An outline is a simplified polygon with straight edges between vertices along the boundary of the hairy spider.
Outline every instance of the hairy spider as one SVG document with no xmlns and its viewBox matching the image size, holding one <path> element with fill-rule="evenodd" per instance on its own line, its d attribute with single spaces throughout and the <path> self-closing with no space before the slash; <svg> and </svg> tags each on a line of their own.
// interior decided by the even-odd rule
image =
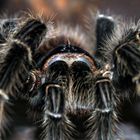
<svg viewBox="0 0 140 140">
<path fill-rule="evenodd" d="M 91 17 L 91 22 L 88 23 L 89 30 L 85 31 L 82 27 L 71 28 L 64 24 L 56 24 L 56 26 L 49 21 L 44 23 L 39 19 L 31 17 L 27 18 L 23 18 L 5 19 L 1 20 L 0 33 L 0 140 L 4 140 L 4 133 L 10 121 L 9 116 L 9 110 L 14 102 L 16 100 L 20 99 L 27 100 L 29 108 L 34 111 L 34 117 L 42 124 L 37 126 L 41 128 L 41 139 L 46 140 L 111 140 L 115 139 L 118 117 L 118 106 L 121 102 L 121 98 L 125 96 L 129 97 L 135 94 L 140 94 L 140 88 L 139 84 L 140 78 L 140 46 L 140 27 L 139 23 L 127 25 L 111 17 L 100 15 L 95 17 Z"/>
</svg>

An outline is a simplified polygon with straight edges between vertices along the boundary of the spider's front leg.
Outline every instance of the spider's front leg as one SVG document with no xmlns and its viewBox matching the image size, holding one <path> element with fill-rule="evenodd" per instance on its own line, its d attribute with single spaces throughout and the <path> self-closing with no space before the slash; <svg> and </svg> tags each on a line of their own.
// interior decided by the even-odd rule
<svg viewBox="0 0 140 140">
<path fill-rule="evenodd" d="M 88 121 L 89 125 L 89 128 L 93 128 L 89 131 L 88 135 L 92 138 L 90 139 L 103 140 L 111 140 L 115 139 L 116 124 L 117 118 L 116 109 L 118 101 L 116 92 L 113 83 L 112 79 L 113 77 L 112 66 L 110 62 L 107 58 L 109 57 L 104 53 L 109 50 L 107 49 L 109 48 L 105 48 L 104 43 L 105 45 L 106 40 L 112 36 L 114 28 L 116 28 L 116 23 L 115 23 L 113 18 L 109 16 L 99 15 L 97 19 L 96 32 L 96 41 L 97 39 L 95 55 L 94 56 L 96 61 L 98 65 L 97 71 L 95 73 L 93 88 L 95 89 L 95 104 L 95 108 L 91 116 Z"/>
<path fill-rule="evenodd" d="M 72 139 L 71 136 L 70 137 L 73 127 L 71 122 L 66 115 L 66 98 L 68 90 L 67 91 L 69 79 L 68 68 L 68 67 L 65 62 L 59 61 L 57 62 L 55 62 L 49 66 L 48 66 L 46 71 L 47 71 L 46 81 L 43 87 L 43 91 L 45 91 L 45 104 L 44 109 L 43 126 L 44 130 L 43 132 L 44 134 L 43 139 L 46 140 L 68 140 Z"/>
<path fill-rule="evenodd" d="M 91 138 L 91 139 L 102 140 L 112 140 L 114 139 L 116 126 L 117 116 L 116 112 L 117 98 L 115 90 L 112 83 L 112 72 L 107 68 L 105 68 L 102 70 L 97 71 L 99 72 L 96 76 L 94 83 L 96 85 L 94 86 L 95 92 L 95 108 L 91 116 L 88 120 L 89 126 L 89 128 L 91 128 L 88 134 Z M 91 132 L 93 131 L 94 133 Z"/>
<path fill-rule="evenodd" d="M 32 56 L 36 48 L 45 34 L 46 30 L 46 26 L 38 20 L 29 18 L 25 22 L 21 24 L 17 24 L 17 28 L 13 31 L 13 27 L 9 30 L 10 35 L 3 39 L 4 40 L 0 45 L 0 134 L 1 138 L 2 132 L 4 128 L 5 122 L 5 112 L 7 112 L 7 110 L 5 110 L 5 106 L 8 106 L 7 102 L 10 102 L 10 96 L 14 96 L 19 95 L 20 90 L 22 90 L 24 86 L 24 84 L 27 79 L 29 75 L 29 73 L 33 65 L 32 62 Z M 12 22 L 9 22 L 9 24 L 7 24 L 8 21 L 2 26 L 8 29 Z M 2 35 L 6 33 L 8 32 L 2 32 Z M 6 31 L 6 30 L 7 29 L 3 30 Z"/>
</svg>

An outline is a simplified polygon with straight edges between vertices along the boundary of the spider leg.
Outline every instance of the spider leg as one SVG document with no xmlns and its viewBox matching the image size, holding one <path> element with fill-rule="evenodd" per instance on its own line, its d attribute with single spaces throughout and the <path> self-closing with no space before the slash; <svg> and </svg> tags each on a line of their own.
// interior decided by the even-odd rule
<svg viewBox="0 0 140 140">
<path fill-rule="evenodd" d="M 101 59 L 104 60 L 105 59 L 104 56 L 103 52 L 104 50 L 104 46 L 106 39 L 110 38 L 116 25 L 115 24 L 117 23 L 115 23 L 113 18 L 110 16 L 100 15 L 99 14 L 97 18 L 96 29 L 96 46 L 95 57 L 99 58 L 97 59 Z"/>
<path fill-rule="evenodd" d="M 88 121 L 89 123 L 89 127 L 90 127 L 93 129 L 90 131 L 94 131 L 92 138 L 94 138 L 98 140 L 110 140 L 114 139 L 115 130 L 116 128 L 115 124 L 117 119 L 116 110 L 116 102 L 117 102 L 115 90 L 112 84 L 111 78 L 110 77 L 111 73 L 110 71 L 106 71 L 100 75 L 97 75 L 97 79 L 95 81 L 95 110 L 94 110 L 92 115 L 89 119 Z M 89 132 L 89 135 L 91 135 L 91 132 Z"/>
<path fill-rule="evenodd" d="M 103 58 L 102 61 L 104 60 L 108 62 L 111 66 L 113 70 L 113 82 L 116 88 L 120 90 L 117 91 L 121 91 L 123 96 L 130 97 L 129 95 L 135 95 L 134 93 L 140 94 L 139 93 L 139 73 L 140 55 L 139 42 L 140 44 L 139 37 L 139 30 L 140 26 L 139 25 L 139 21 L 137 24 L 133 23 L 126 25 L 126 23 L 116 21 L 115 19 L 114 22 L 118 22 L 118 24 L 116 24 L 112 30 L 112 34 L 107 35 L 104 42 L 103 43 L 103 49 L 101 49 L 101 51 L 97 49 L 97 53 L 98 51 L 102 54 Z"/>
<path fill-rule="evenodd" d="M 140 56 L 140 52 L 139 45 L 140 47 L 139 40 L 139 29 L 128 29 L 128 34 L 124 37 L 124 41 L 119 43 L 114 49 L 113 52 L 114 73 L 116 76 L 114 79 L 116 85 L 123 91 L 131 91 L 131 93 L 137 93 L 139 96 L 140 92 Z M 120 84 L 124 82 L 126 83 L 122 85 Z M 127 96 L 129 96 L 128 93 Z M 117 81 L 119 82 L 116 82 Z"/>
<path fill-rule="evenodd" d="M 47 101 L 46 101 L 48 105 L 47 104 L 47 109 L 44 110 L 46 110 L 44 115 L 48 117 L 46 118 L 47 117 L 43 118 L 46 120 L 47 119 L 47 124 L 46 122 L 45 124 L 46 128 L 45 130 L 47 133 L 47 139 L 54 140 L 61 139 L 65 138 L 63 137 L 63 133 L 62 130 L 64 129 L 63 126 L 63 120 L 61 119 L 64 119 L 64 106 L 65 108 L 64 103 L 64 94 L 62 89 L 59 85 L 51 84 L 52 85 L 48 85 L 46 88 L 47 92 L 46 90 L 47 96 Z M 46 130 L 47 128 L 47 132 Z"/>
<path fill-rule="evenodd" d="M 104 52 L 107 51 L 104 45 L 107 38 L 110 38 L 116 25 L 112 17 L 102 16 L 104 15 L 99 15 L 98 20 L 97 18 L 96 32 L 97 40 L 96 49 L 94 57 L 96 58 L 97 64 L 98 66 L 97 73 L 94 79 L 95 98 L 95 108 L 91 116 L 88 120 L 89 126 L 89 128 L 92 128 L 87 135 L 88 135 L 92 138 L 90 139 L 103 140 L 113 140 L 114 138 L 115 133 L 117 116 L 116 113 L 117 97 L 116 93 L 112 80 L 113 72 L 112 74 L 111 66 L 109 62 L 104 55 Z"/>
<path fill-rule="evenodd" d="M 1 58 L 0 67 L 1 65 L 0 72 L 0 89 L 4 91 L 4 92 L 8 94 L 11 93 L 18 92 L 19 88 L 23 88 L 23 81 L 24 83 L 27 79 L 29 72 L 32 66 L 32 54 L 35 49 L 36 45 L 39 45 L 40 42 L 42 37 L 44 36 L 44 32 L 46 31 L 46 26 L 37 20 L 31 19 L 24 23 L 16 33 L 13 33 L 13 37 L 3 44 L 2 43 L 0 50 Z"/>
<path fill-rule="evenodd" d="M 4 139 L 2 138 L 5 137 L 5 128 L 7 124 L 8 119 L 7 118 L 8 111 L 7 110 L 7 104 L 9 104 L 9 97 L 1 88 L 0 93 L 0 140 Z M 1 24 L 0 39 L 1 52 L 1 56 L 0 60 L 4 59 L 3 58 L 4 55 L 5 57 L 5 51 L 2 47 L 4 46 L 2 45 L 6 43 L 6 38 L 8 34 L 9 30 L 8 28 L 7 30 L 7 22 L 10 23 L 15 23 L 12 21 L 10 22 L 6 21 L 6 23 L 2 24 Z M 4 20 L 3 22 L 5 22 Z"/>
<path fill-rule="evenodd" d="M 59 61 L 49 66 L 49 70 L 47 70 L 47 73 L 48 75 L 46 79 L 45 88 L 43 91 L 45 91 L 45 97 L 44 116 L 43 122 L 44 132 L 44 140 L 48 139 L 49 140 L 68 140 L 72 139 L 71 137 L 71 133 L 74 128 L 72 123 L 68 118 L 66 115 L 66 98 L 67 94 L 68 78 L 68 66 L 63 62 Z"/>
<path fill-rule="evenodd" d="M 23 24 L 22 24 L 17 32 L 13 31 L 9 32 L 9 36 L 7 36 L 8 32 L 11 29 L 8 29 L 12 22 L 7 23 L 3 24 L 3 28 L 4 32 L 1 32 L 0 41 L 1 39 L 0 48 L 0 139 L 2 137 L 3 133 L 6 123 L 9 119 L 6 122 L 7 115 L 6 115 L 8 111 L 7 112 L 6 106 L 9 106 L 10 98 L 11 95 L 15 97 L 17 95 L 19 95 L 19 91 L 24 87 L 24 84 L 27 79 L 29 75 L 30 70 L 32 67 L 32 55 L 35 49 L 36 45 L 39 45 L 40 42 L 42 37 L 43 37 L 46 30 L 46 26 L 42 23 L 41 22 L 34 19 L 29 19 Z"/>
<path fill-rule="evenodd" d="M 114 124 L 115 124 L 115 120 L 117 120 L 116 113 L 117 104 L 119 103 L 120 98 L 127 96 L 128 97 L 132 97 L 136 91 L 139 95 L 139 72 L 140 60 L 139 39 L 139 22 L 136 26 L 135 24 L 126 25 L 122 23 L 114 26 L 114 30 L 113 28 L 111 34 L 107 34 L 107 37 L 103 40 L 105 40 L 103 44 L 104 45 L 99 45 L 102 47 L 97 48 L 97 52 L 99 51 L 102 56 L 101 57 L 96 54 L 95 56 L 97 56 L 99 61 L 100 67 L 101 69 L 105 69 L 101 66 L 106 66 L 104 65 L 109 64 L 110 68 L 110 71 L 112 71 L 112 75 L 111 82 L 110 81 L 111 88 L 107 88 L 109 89 L 107 90 L 112 89 L 112 99 L 111 101 L 113 105 L 112 116 L 112 123 L 105 128 L 113 128 Z M 105 93 L 103 94 L 107 95 L 107 93 L 106 89 L 102 90 L 100 90 L 105 86 L 105 82 L 103 86 L 102 82 L 102 88 L 101 88 L 101 84 L 99 85 L 98 83 L 98 87 L 101 94 L 102 94 L 104 90 Z M 109 119 L 106 115 L 106 117 L 102 117 L 109 123 Z M 108 139 L 112 139 L 109 136 Z M 114 134 L 113 130 L 111 133 Z M 104 100 L 104 102 L 102 105 L 106 102 Z M 108 134 L 107 132 L 103 134 Z M 108 100 L 105 97 L 106 101 Z M 102 98 L 103 97 L 99 98 L 102 99 Z M 119 96 L 119 101 L 118 99 Z M 100 102 L 102 101 L 101 99 Z M 96 131 L 99 132 L 101 131 Z"/>
</svg>

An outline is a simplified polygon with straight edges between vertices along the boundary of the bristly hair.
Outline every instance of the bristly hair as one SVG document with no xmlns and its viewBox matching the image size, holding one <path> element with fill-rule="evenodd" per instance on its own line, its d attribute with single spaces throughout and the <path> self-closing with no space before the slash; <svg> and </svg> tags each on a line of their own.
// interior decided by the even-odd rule
<svg viewBox="0 0 140 140">
<path fill-rule="evenodd" d="M 99 11 L 96 13 L 95 13 L 91 11 L 89 11 L 88 14 L 87 14 L 83 17 L 84 21 L 84 25 L 83 28 L 85 33 L 86 33 L 90 40 L 91 43 L 92 41 L 91 47 L 92 45 L 92 51 L 93 55 L 99 59 L 103 58 L 104 57 L 102 53 L 102 48 L 104 52 L 104 46 L 106 39 L 110 38 L 113 32 L 116 27 L 117 24 L 120 24 L 119 17 L 108 15 L 101 14 Z M 116 22 L 118 23 L 115 23 Z"/>
<path fill-rule="evenodd" d="M 104 58 L 111 66 L 114 74 L 113 81 L 115 81 L 115 83 L 114 83 L 118 90 L 118 93 L 120 89 L 123 90 L 123 97 L 129 97 L 133 95 L 135 95 L 135 87 L 136 89 L 138 94 L 140 93 L 139 86 L 139 82 L 138 80 L 140 79 L 139 74 L 140 64 L 139 57 L 140 59 L 139 35 L 140 25 L 139 21 L 136 23 L 131 21 L 126 23 L 122 20 L 121 22 L 117 24 L 113 30 L 113 31 L 111 36 L 106 38 L 106 39 L 104 42 L 104 46 L 101 51 L 101 52 L 104 57 Z M 115 21 L 113 22 L 117 23 L 118 22 L 114 19 Z M 125 82 L 125 86 L 124 84 L 121 84 Z"/>
<path fill-rule="evenodd" d="M 9 21 L 4 22 L 5 28 L 8 30 L 10 30 L 10 37 L 6 38 L 4 43 L 0 44 L 1 46 L 0 55 L 1 53 L 0 66 L 1 64 L 0 73 L 1 71 L 0 77 L 1 81 L 0 84 L 0 88 L 6 92 L 7 94 L 12 93 L 15 91 L 17 92 L 19 88 L 23 88 L 23 81 L 25 81 L 28 76 L 29 71 L 31 66 L 32 66 L 32 55 L 34 51 L 38 46 L 41 42 L 46 33 L 46 28 L 45 24 L 42 23 L 36 19 L 31 18 L 27 18 L 26 21 L 17 24 L 18 30 L 16 28 L 13 32 L 12 30 L 13 29 L 12 24 L 16 23 L 14 22 L 16 21 L 9 22 L 9 24 L 6 23 Z M 8 29 L 11 26 L 12 29 Z M 25 75 L 22 74 L 24 73 Z M 11 77 L 12 79 L 9 78 Z"/>
<path fill-rule="evenodd" d="M 38 49 L 41 51 L 48 51 L 62 44 L 67 44 L 72 45 L 83 48 L 85 50 L 89 52 L 90 53 L 91 53 L 92 47 L 92 43 L 89 38 L 84 32 L 81 27 L 77 25 L 76 27 L 72 27 L 69 25 L 67 25 L 63 23 L 56 23 L 58 24 L 54 25 L 54 28 L 52 28 L 50 36 L 47 35 L 47 40 L 42 44 L 41 44 L 42 46 Z"/>
<path fill-rule="evenodd" d="M 29 75 L 30 70 L 33 65 L 32 56 L 36 48 L 33 47 L 38 47 L 46 33 L 46 28 L 45 24 L 42 23 L 36 19 L 27 18 L 29 19 L 25 21 L 27 22 L 22 23 L 17 19 L 9 20 L 5 20 L 5 18 L 1 24 L 1 28 L 0 33 L 1 34 L 0 39 L 1 40 L 0 45 L 0 93 L 1 91 L 0 98 L 0 132 L 2 132 L 3 132 L 5 127 L 7 127 L 7 122 L 9 123 L 10 119 L 5 119 L 8 117 L 7 114 L 9 110 L 7 108 L 9 105 L 9 100 L 10 96 L 16 97 L 17 95 L 21 96 L 20 92 L 23 88 L 26 81 Z M 0 137 L 2 137 L 2 134 L 0 133 Z"/>
<path fill-rule="evenodd" d="M 76 129 L 74 125 L 66 116 L 63 116 L 62 120 L 61 121 L 57 123 L 58 122 L 54 122 L 48 118 L 45 118 L 45 122 L 44 120 L 43 125 L 44 132 L 43 130 L 42 136 L 43 140 L 56 139 L 65 140 L 69 140 L 73 139 L 73 132 L 76 136 L 77 131 L 76 133 Z"/>
<path fill-rule="evenodd" d="M 6 94 L 2 91 L 0 91 L 0 140 L 6 137 L 6 132 L 10 132 L 10 130 L 8 129 L 10 125 L 11 119 L 10 117 L 12 113 L 10 109 L 11 104 L 9 103 L 9 99 L 7 95 L 4 95 Z"/>
<path fill-rule="evenodd" d="M 103 41 L 103 44 L 104 46 L 101 51 L 102 51 L 103 55 L 105 58 L 107 60 L 111 62 L 112 62 L 112 59 L 114 58 L 112 58 L 114 50 L 114 49 L 120 45 L 124 45 L 122 44 L 126 43 L 132 39 L 132 38 L 131 34 L 132 35 L 137 32 L 135 31 L 139 31 L 140 26 L 138 21 L 137 23 L 131 21 L 126 23 L 125 23 L 122 18 L 121 21 L 113 18 L 114 22 L 117 23 L 112 31 L 112 35 L 111 36 L 106 38 L 107 39 Z"/>
<path fill-rule="evenodd" d="M 95 105 L 95 109 L 90 117 L 86 122 L 87 127 L 89 131 L 87 131 L 87 137 L 89 137 L 91 139 L 98 138 L 96 139 L 103 140 L 105 138 L 107 138 L 107 140 L 111 140 L 114 139 L 114 134 L 116 134 L 116 130 L 118 129 L 116 123 L 118 122 L 117 113 L 116 114 L 117 110 L 116 106 L 117 108 L 119 101 L 119 100 L 116 94 L 116 92 L 113 86 L 109 83 L 100 83 L 99 87 L 95 87 L 96 91 L 95 96 L 96 100 Z M 101 99 L 100 94 L 100 92 L 98 88 L 102 88 L 102 92 L 104 92 L 104 95 L 105 97 L 107 93 L 109 97 L 110 95 L 110 101 L 106 104 L 110 104 L 110 108 L 104 108 L 103 105 L 104 104 Z"/>
</svg>

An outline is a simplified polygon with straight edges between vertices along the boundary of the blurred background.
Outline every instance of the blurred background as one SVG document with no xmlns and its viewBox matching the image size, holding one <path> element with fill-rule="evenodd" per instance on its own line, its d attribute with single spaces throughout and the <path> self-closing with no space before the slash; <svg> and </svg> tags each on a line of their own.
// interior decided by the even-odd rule
<svg viewBox="0 0 140 140">
<path fill-rule="evenodd" d="M 6 12 L 9 16 L 10 15 L 20 12 L 22 10 L 26 10 L 33 9 L 37 12 L 43 12 L 44 15 L 47 16 L 51 13 L 55 13 L 59 15 L 61 14 L 61 17 L 71 19 L 75 19 L 76 21 L 76 16 L 78 17 L 84 13 L 85 13 L 89 10 L 87 9 L 93 9 L 91 10 L 95 11 L 99 10 L 101 12 L 106 12 L 117 15 L 120 15 L 125 18 L 139 19 L 140 15 L 139 16 L 139 11 L 140 1 L 138 0 L 129 1 L 129 0 L 85 0 L 0 0 L 0 13 L 2 14 Z"/>
<path fill-rule="evenodd" d="M 33 11 L 33 12 L 38 14 L 38 13 L 42 14 L 44 18 L 48 18 L 51 15 L 58 15 L 56 16 L 55 16 L 54 20 L 63 20 L 69 23 L 73 24 L 82 23 L 82 16 L 88 14 L 89 10 L 95 12 L 100 11 L 100 13 L 102 13 L 112 15 L 116 15 L 120 16 L 125 19 L 132 19 L 136 21 L 140 18 L 139 9 L 140 5 L 140 1 L 138 0 L 131 0 L 133 1 L 127 0 L 0 0 L 0 14 L 2 18 L 5 14 L 9 16 L 13 16 L 20 13 L 24 11 Z M 140 99 L 138 98 L 134 98 L 129 101 L 124 101 L 122 105 L 120 107 L 120 113 L 119 118 L 121 122 L 119 127 L 121 128 L 121 132 L 118 132 L 123 134 L 122 137 L 123 140 L 140 140 Z M 18 120 L 16 117 L 16 126 L 13 131 L 13 135 L 11 136 L 9 140 L 35 140 L 35 136 L 34 131 L 35 133 L 36 129 L 29 120 L 24 121 L 24 113 L 27 107 L 25 102 L 21 101 L 18 101 L 17 104 L 22 104 L 26 107 L 22 110 L 20 106 L 15 105 L 13 108 L 15 107 L 15 111 L 18 115 Z"/>
</svg>

